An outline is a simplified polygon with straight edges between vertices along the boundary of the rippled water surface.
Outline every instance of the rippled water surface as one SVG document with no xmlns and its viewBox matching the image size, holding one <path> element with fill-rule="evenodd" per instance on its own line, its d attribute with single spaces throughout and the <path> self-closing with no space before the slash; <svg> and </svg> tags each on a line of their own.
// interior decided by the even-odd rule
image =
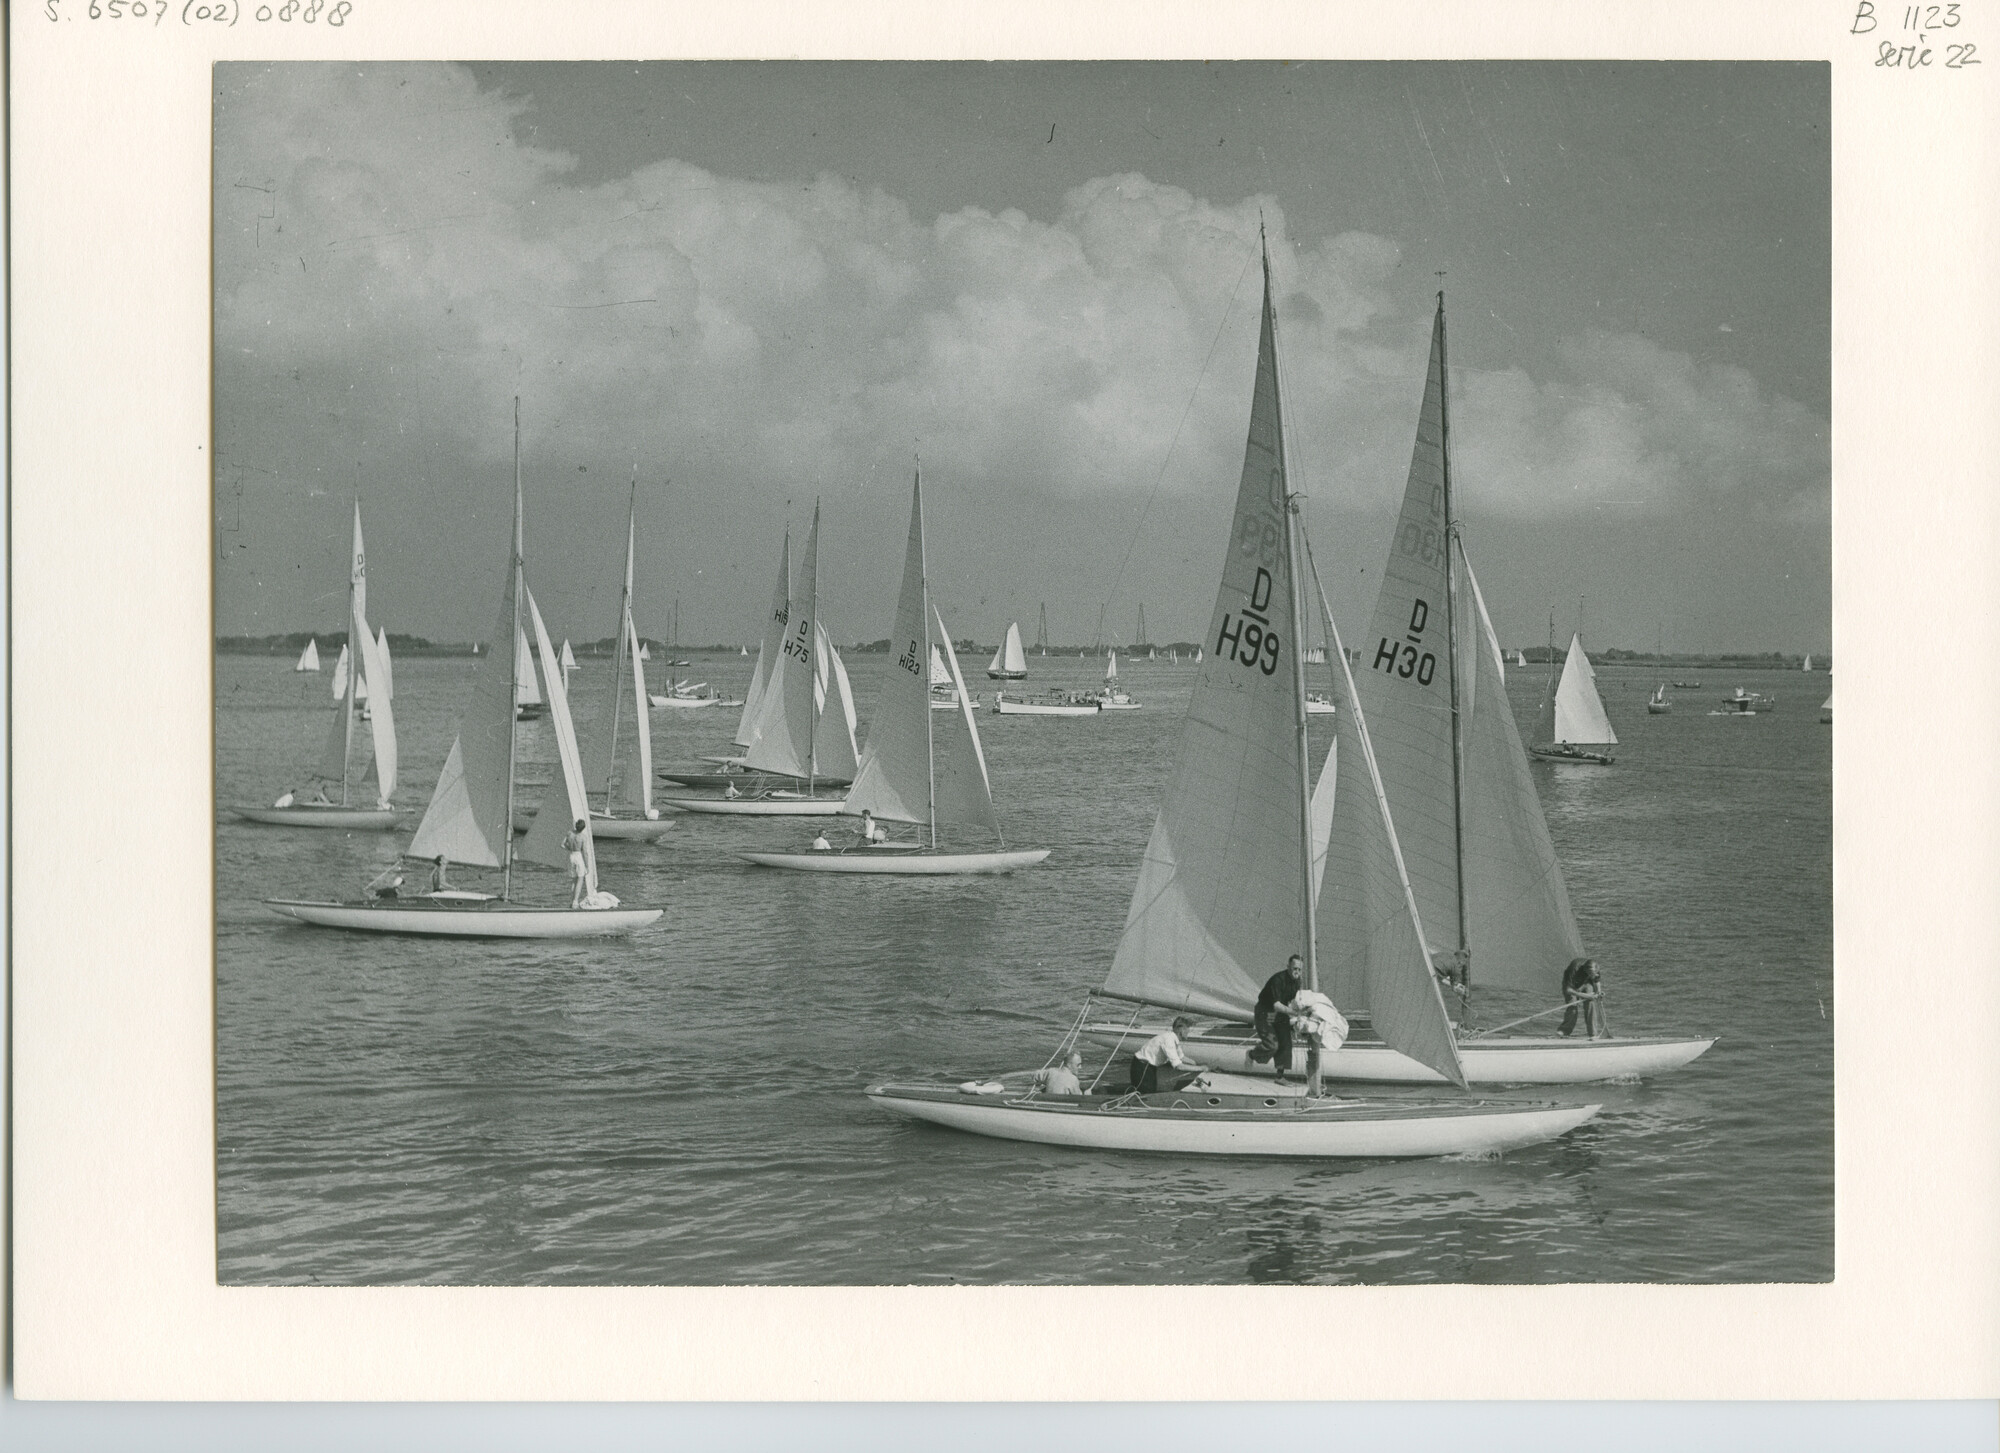
<svg viewBox="0 0 2000 1453">
<path fill-rule="evenodd" d="M 1294 1164 L 1077 1152 L 987 1139 L 886 1117 L 858 1093 L 872 1078 L 978 1075 L 1040 1064 L 1108 966 L 1187 700 L 1190 667 L 1135 662 L 1123 674 L 1146 710 L 1091 719 L 980 718 L 1008 842 L 1054 848 L 1043 867 L 1000 879 L 933 880 L 785 875 L 738 863 L 733 850 L 805 842 L 800 823 L 682 817 L 661 844 L 600 843 L 602 879 L 627 902 L 665 907 L 660 924 L 625 941 L 504 945 L 352 935 L 289 924 L 261 907 L 263 896 L 349 896 L 392 859 L 407 835 L 302 832 L 218 822 L 217 1002 L 219 1271 L 224 1283 L 514 1283 L 518 1284 L 1769 1281 L 1833 1275 L 1831 731 L 1816 720 L 1827 676 L 1711 671 L 1663 717 L 1643 711 L 1655 679 L 1600 667 L 1599 686 L 1623 743 L 1616 766 L 1534 768 L 1587 945 L 1607 969 L 1614 1025 L 1626 1033 L 1716 1032 L 1722 1041 L 1689 1068 L 1651 1083 L 1587 1087 L 1604 1112 L 1559 1142 L 1495 1160 Z M 328 682 L 270 657 L 218 658 L 218 803 L 268 801 L 318 759 Z M 472 660 L 410 658 L 396 663 L 404 807 L 414 827 L 471 690 Z M 656 758 L 682 762 L 727 744 L 734 712 L 659 713 Z M 1741 722 L 1706 713 L 1735 684 L 1777 695 L 1777 712 Z M 1035 684 L 1085 685 L 1099 663 L 1034 659 Z M 735 656 L 698 660 L 696 673 L 740 694 L 751 662 Z M 1517 718 L 1531 723 L 1543 668 L 1509 673 Z M 848 663 L 865 713 L 886 658 L 859 654 Z M 536 723 L 522 737 L 532 775 L 546 776 L 553 743 Z M 574 688 L 585 714 L 607 666 L 586 662 Z M 528 869 L 528 897 L 566 895 L 557 875 Z"/>
</svg>

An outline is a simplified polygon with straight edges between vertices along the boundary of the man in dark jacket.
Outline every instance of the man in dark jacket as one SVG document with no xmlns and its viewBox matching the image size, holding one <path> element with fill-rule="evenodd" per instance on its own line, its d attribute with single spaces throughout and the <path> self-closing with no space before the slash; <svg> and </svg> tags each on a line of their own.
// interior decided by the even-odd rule
<svg viewBox="0 0 2000 1453">
<path fill-rule="evenodd" d="M 1295 1000 L 1303 985 L 1300 971 L 1303 967 L 1303 956 L 1294 953 L 1284 968 L 1266 981 L 1256 1001 L 1254 1027 L 1260 1042 L 1259 1050 L 1253 1053 L 1253 1059 L 1273 1058 L 1279 1082 L 1284 1082 L 1290 1069 L 1293 1038 L 1292 1012 Z"/>
</svg>

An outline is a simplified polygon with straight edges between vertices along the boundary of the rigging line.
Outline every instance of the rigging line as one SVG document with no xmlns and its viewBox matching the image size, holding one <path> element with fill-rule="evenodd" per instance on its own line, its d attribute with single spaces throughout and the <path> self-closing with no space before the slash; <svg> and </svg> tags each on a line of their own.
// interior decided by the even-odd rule
<svg viewBox="0 0 2000 1453">
<path fill-rule="evenodd" d="M 1171 438 L 1160 469 L 1114 577 L 1112 594 L 1116 594 L 1126 567 L 1169 467 L 1174 449 L 1186 423 L 1233 309 L 1241 284 L 1256 256 L 1248 257 L 1231 292 L 1216 333 L 1186 405 Z"/>
</svg>

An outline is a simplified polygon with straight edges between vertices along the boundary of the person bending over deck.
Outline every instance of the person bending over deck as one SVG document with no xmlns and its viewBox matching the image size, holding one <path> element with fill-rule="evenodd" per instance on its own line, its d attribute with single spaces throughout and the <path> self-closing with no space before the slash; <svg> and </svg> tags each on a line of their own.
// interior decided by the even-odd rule
<svg viewBox="0 0 2000 1453">
<path fill-rule="evenodd" d="M 1035 1086 L 1044 1093 L 1051 1095 L 1076 1095 L 1082 1093 L 1080 1077 L 1083 1061 L 1080 1051 L 1072 1049 L 1061 1063 L 1038 1072 Z"/>
<path fill-rule="evenodd" d="M 1273 1061 L 1278 1081 L 1284 1083 L 1290 1070 L 1293 1041 L 1293 1013 L 1298 1012 L 1296 1000 L 1304 984 L 1300 974 L 1304 962 L 1301 955 L 1294 954 L 1288 960 L 1285 968 L 1268 979 L 1260 992 L 1255 1006 L 1254 1027 L 1260 1044 L 1251 1056 L 1258 1061 L 1268 1057 Z"/>
<path fill-rule="evenodd" d="M 1602 977 L 1593 959 L 1577 957 L 1565 969 L 1561 983 L 1566 1008 L 1558 1032 L 1566 1037 L 1573 1033 L 1581 1010 L 1587 1037 L 1598 1038 L 1602 1032 L 1599 1002 L 1603 992 Z"/>
<path fill-rule="evenodd" d="M 1148 1040 L 1136 1053 L 1132 1066 L 1132 1088 L 1140 1093 L 1170 1092 L 1179 1090 L 1203 1072 L 1202 1066 L 1188 1059 L 1183 1053 L 1180 1037 L 1192 1025 L 1189 1017 L 1181 1016 L 1173 1020 L 1170 1028 Z"/>
</svg>

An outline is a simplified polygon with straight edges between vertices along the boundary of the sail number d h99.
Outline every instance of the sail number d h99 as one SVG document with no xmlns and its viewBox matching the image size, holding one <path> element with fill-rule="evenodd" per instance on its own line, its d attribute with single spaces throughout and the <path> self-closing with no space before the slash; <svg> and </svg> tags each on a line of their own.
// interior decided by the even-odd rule
<svg viewBox="0 0 2000 1453">
<path fill-rule="evenodd" d="M 1248 605 L 1238 618 L 1225 613 L 1214 649 L 1219 656 L 1228 658 L 1246 666 L 1254 666 L 1267 676 L 1276 673 L 1282 640 L 1270 627 L 1268 613 L 1274 582 L 1269 570 L 1259 566 Z"/>
</svg>

